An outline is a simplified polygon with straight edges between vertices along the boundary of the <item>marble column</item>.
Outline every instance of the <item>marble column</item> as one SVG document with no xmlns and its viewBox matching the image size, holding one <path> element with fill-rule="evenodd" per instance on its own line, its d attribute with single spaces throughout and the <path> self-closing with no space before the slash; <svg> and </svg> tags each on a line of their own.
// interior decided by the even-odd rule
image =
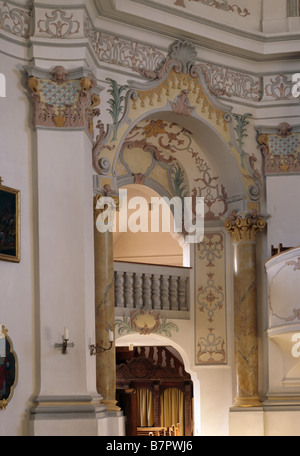
<svg viewBox="0 0 300 456">
<path fill-rule="evenodd" d="M 114 295 L 114 272 L 113 249 L 113 235 L 112 231 L 108 229 L 101 231 L 99 225 L 101 216 L 107 208 L 110 210 L 115 208 L 117 203 L 117 197 L 108 197 L 107 192 L 97 194 L 94 198 L 94 210 L 95 214 L 94 235 L 95 259 L 95 320 L 96 364 L 96 379 L 97 391 L 103 398 L 102 402 L 106 407 L 108 411 L 118 411 L 121 409 L 117 407 L 116 394 L 116 367 L 115 344 L 113 341 L 111 349 L 107 349 L 110 347 L 109 335 L 111 331 L 114 336 L 115 320 Z M 104 196 L 105 206 L 99 209 L 99 202 Z M 103 351 L 100 347 L 105 349 Z"/>
<path fill-rule="evenodd" d="M 266 221 L 264 217 L 254 213 L 234 213 L 226 220 L 225 226 L 228 232 L 232 234 L 234 253 L 234 339 L 235 365 L 235 393 L 234 406 L 247 407 L 260 406 L 258 390 L 258 348 L 257 325 L 257 290 L 256 267 L 256 243 L 257 233 L 263 230 L 266 225 Z"/>
</svg>

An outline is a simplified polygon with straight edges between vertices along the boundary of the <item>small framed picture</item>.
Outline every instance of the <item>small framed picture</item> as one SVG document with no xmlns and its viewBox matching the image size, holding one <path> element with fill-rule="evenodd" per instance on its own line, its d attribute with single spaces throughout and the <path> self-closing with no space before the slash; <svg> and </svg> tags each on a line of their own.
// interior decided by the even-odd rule
<svg viewBox="0 0 300 456">
<path fill-rule="evenodd" d="M 0 178 L 0 260 L 16 262 L 20 262 L 20 191 L 2 185 L 2 181 Z"/>
<path fill-rule="evenodd" d="M 5 410 L 9 402 L 12 398 L 17 382 L 17 373 L 18 369 L 16 353 L 14 352 L 13 345 L 11 340 L 7 334 L 7 329 L 0 323 L 0 373 L 1 371 L 0 380 L 0 411 Z"/>
</svg>

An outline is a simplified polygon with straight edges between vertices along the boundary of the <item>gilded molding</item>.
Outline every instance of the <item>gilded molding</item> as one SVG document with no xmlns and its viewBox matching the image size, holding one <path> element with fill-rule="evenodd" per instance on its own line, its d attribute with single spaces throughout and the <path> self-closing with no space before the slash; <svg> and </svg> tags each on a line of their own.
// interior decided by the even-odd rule
<svg viewBox="0 0 300 456">
<path fill-rule="evenodd" d="M 74 79 L 72 79 L 67 70 L 62 66 L 56 66 L 49 74 L 41 77 L 31 74 L 29 75 L 28 84 L 31 91 L 34 110 L 34 116 L 33 121 L 34 127 L 75 128 L 84 128 L 92 138 L 94 133 L 93 118 L 101 113 L 97 107 L 100 103 L 100 99 L 98 95 L 92 91 L 96 84 L 92 74 Z"/>
<path fill-rule="evenodd" d="M 225 222 L 225 227 L 227 231 L 232 234 L 233 242 L 255 242 L 257 238 L 257 234 L 265 228 L 267 223 L 266 218 L 262 215 L 258 214 L 254 211 L 247 213 L 238 213 L 234 210 L 229 217 Z"/>
</svg>

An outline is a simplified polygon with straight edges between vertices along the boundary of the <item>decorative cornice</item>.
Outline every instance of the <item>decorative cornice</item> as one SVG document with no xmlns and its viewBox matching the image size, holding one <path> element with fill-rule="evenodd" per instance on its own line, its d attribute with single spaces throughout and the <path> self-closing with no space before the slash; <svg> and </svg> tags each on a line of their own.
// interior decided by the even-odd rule
<svg viewBox="0 0 300 456">
<path fill-rule="evenodd" d="M 232 234 L 233 242 L 255 242 L 257 238 L 257 234 L 262 231 L 267 226 L 266 217 L 262 215 L 258 214 L 254 211 L 247 213 L 238 213 L 234 210 L 229 217 L 225 222 L 225 227 L 228 232 Z"/>
<path fill-rule="evenodd" d="M 183 7 L 187 0 L 180 0 L 182 7 L 173 7 L 160 3 L 147 0 L 131 0 L 140 3 L 145 4 L 146 8 L 154 14 L 152 19 L 140 15 L 141 8 L 129 12 L 124 7 L 120 12 L 119 7 L 111 0 L 104 2 L 110 6 L 103 8 L 95 0 L 96 10 L 92 1 L 78 3 L 71 5 L 66 2 L 57 2 L 52 6 L 48 3 L 44 4 L 35 2 L 29 7 L 27 1 L 24 6 L 16 5 L 14 1 L 6 1 L 0 0 L 0 28 L 6 32 L 9 40 L 9 35 L 17 36 L 27 40 L 30 47 L 29 37 L 41 38 L 49 41 L 56 41 L 53 46 L 59 45 L 59 41 L 65 40 L 66 45 L 76 39 L 87 38 L 97 57 L 102 61 L 100 54 L 109 60 L 120 55 L 125 67 L 129 68 L 125 60 L 135 59 L 136 65 L 140 65 L 142 57 L 148 63 L 152 62 L 153 69 L 166 51 L 159 49 L 155 49 L 149 37 L 148 44 L 131 40 L 128 23 L 139 31 L 145 31 L 149 34 L 162 32 L 165 44 L 169 40 L 176 39 L 180 36 L 185 36 L 199 46 L 239 57 L 240 52 L 251 60 L 260 61 L 297 57 L 297 50 L 293 43 L 298 37 L 297 33 L 286 32 L 281 34 L 273 33 L 266 33 L 237 26 L 223 21 L 222 16 L 220 21 L 212 20 L 205 14 L 193 14 L 194 6 L 190 0 L 187 8 Z M 203 8 L 212 7 L 220 11 L 216 14 L 232 14 L 239 15 L 241 21 L 248 21 L 250 16 L 249 11 L 229 2 L 224 2 L 212 0 L 192 0 L 203 3 Z M 177 28 L 167 26 L 157 19 L 158 10 L 178 19 Z M 101 22 L 112 19 L 120 24 L 118 36 L 112 34 L 109 26 L 97 28 L 95 19 Z M 276 54 L 271 52 L 269 56 L 265 51 L 265 43 L 281 42 L 285 48 Z M 191 28 L 197 23 L 198 32 L 189 35 L 190 30 L 181 26 L 185 21 L 189 21 Z M 233 78 L 229 85 L 228 80 L 223 79 L 229 91 L 240 86 Z M 232 40 L 227 40 L 231 36 L 244 39 L 237 42 L 235 48 L 231 44 Z M 219 37 L 221 30 L 226 32 L 222 42 L 214 35 L 215 31 Z M 255 87 L 250 87 L 251 81 L 248 80 L 247 85 L 251 92 Z M 150 20 L 149 27 L 144 27 L 144 21 Z M 253 71 L 251 78 L 255 80 Z M 199 23 L 205 26 L 199 28 Z"/>
<path fill-rule="evenodd" d="M 82 26 L 81 22 L 75 19 L 73 12 L 69 12 L 59 9 L 55 9 L 49 12 L 45 12 L 43 17 L 37 21 L 37 29 L 40 34 L 45 35 L 50 38 L 58 38 L 62 39 L 69 38 L 74 35 L 78 35 Z"/>
<path fill-rule="evenodd" d="M 193 78 L 199 76 L 203 76 L 209 90 L 213 95 L 218 96 L 226 95 L 226 88 L 216 88 L 212 86 L 206 72 L 203 72 L 201 66 L 196 64 L 197 52 L 193 44 L 186 41 L 175 41 L 171 46 L 167 57 L 160 67 L 156 70 L 152 71 L 142 68 L 133 68 L 147 79 L 156 80 L 163 80 L 172 68 L 177 73 L 181 73 L 185 75 L 189 75 Z"/>
<path fill-rule="evenodd" d="M 250 12 L 245 8 L 243 8 L 235 4 L 232 5 L 228 4 L 228 1 L 204 0 L 192 0 L 195 2 L 201 3 L 207 6 L 213 7 L 224 12 L 236 12 L 239 16 L 244 17 L 250 16 Z M 186 5 L 185 1 L 187 0 L 175 0 L 174 5 L 186 8 Z"/>
<path fill-rule="evenodd" d="M 2 0 L 0 3 L 0 29 L 2 29 L 10 34 L 23 38 L 28 39 L 31 33 L 32 17 L 31 10 L 27 8 L 22 8 L 11 5 L 7 2 Z"/>
<path fill-rule="evenodd" d="M 93 52 L 95 61 L 100 64 L 117 65 L 119 68 L 118 72 L 131 74 L 132 71 L 148 73 L 150 77 L 163 62 L 168 53 L 165 42 L 163 46 L 138 41 L 124 35 L 124 30 L 117 35 L 98 27 L 94 25 L 93 12 L 89 5 L 83 3 L 77 7 L 68 5 L 56 6 L 36 4 L 31 8 L 20 7 L 0 0 L 0 32 L 4 32 L 1 37 L 10 40 L 16 38 L 21 38 L 16 42 L 30 47 L 35 41 L 46 46 L 58 47 L 63 43 L 67 46 L 73 47 L 75 40 L 81 46 L 88 46 Z M 291 104 L 296 101 L 291 94 L 292 83 L 291 78 L 292 70 L 285 74 L 273 74 L 261 76 L 222 65 L 216 64 L 197 58 L 194 63 L 204 75 L 208 87 L 213 90 L 215 94 L 227 97 L 234 97 L 243 102 L 256 103 L 262 101 L 286 102 L 288 100 Z M 217 4 L 222 5 L 222 12 L 225 13 L 230 6 L 225 2 L 205 1 L 205 5 L 218 8 Z M 164 6 L 156 4 L 156 8 L 160 9 Z M 184 11 L 184 7 L 177 10 Z M 228 5 L 223 7 L 223 3 Z M 120 19 L 120 24 L 124 25 Z"/>
</svg>

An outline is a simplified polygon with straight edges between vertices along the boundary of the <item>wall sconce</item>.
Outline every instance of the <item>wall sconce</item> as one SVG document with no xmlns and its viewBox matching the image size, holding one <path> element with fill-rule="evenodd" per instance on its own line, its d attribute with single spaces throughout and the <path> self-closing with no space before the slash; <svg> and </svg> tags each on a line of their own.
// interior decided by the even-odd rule
<svg viewBox="0 0 300 456">
<path fill-rule="evenodd" d="M 64 335 L 62 336 L 63 340 L 63 342 L 61 343 L 55 343 L 55 348 L 61 348 L 62 350 L 62 354 L 67 354 L 67 347 L 74 347 L 74 343 L 68 343 L 69 337 L 69 332 L 68 328 L 65 327 L 64 330 Z"/>
<path fill-rule="evenodd" d="M 108 329 L 109 339 L 109 346 L 107 347 L 103 347 L 99 345 L 95 345 L 95 344 L 89 346 L 90 350 L 90 356 L 98 354 L 96 353 L 101 353 L 107 351 L 111 349 L 113 344 L 114 339 L 114 335 L 113 331 L 109 330 Z"/>
</svg>

